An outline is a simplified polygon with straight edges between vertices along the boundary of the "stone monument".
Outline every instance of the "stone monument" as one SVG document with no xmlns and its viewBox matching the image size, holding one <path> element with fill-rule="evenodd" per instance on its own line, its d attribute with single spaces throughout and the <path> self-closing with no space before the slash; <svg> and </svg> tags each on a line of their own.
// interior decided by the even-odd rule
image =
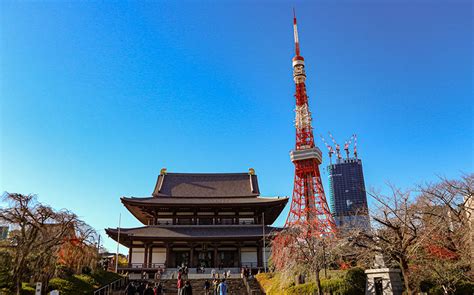
<svg viewBox="0 0 474 295">
<path fill-rule="evenodd" d="M 400 269 L 386 268 L 383 259 L 382 255 L 376 255 L 374 264 L 375 268 L 371 269 L 367 269 L 365 272 L 367 276 L 366 289 L 366 295 L 402 295 L 403 289 L 403 285 L 401 279 L 401 273 Z"/>
</svg>

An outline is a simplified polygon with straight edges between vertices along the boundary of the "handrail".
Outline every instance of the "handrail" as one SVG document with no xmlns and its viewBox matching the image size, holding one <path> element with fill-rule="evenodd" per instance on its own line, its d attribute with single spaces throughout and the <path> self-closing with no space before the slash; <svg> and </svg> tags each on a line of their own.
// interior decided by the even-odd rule
<svg viewBox="0 0 474 295">
<path fill-rule="evenodd" d="M 122 287 L 127 284 L 126 283 L 127 278 L 126 277 L 122 277 L 122 278 L 116 280 L 106 285 L 99 288 L 100 289 L 95 290 L 93 294 L 96 295 L 108 295 L 112 293 L 110 292 L 117 289 L 117 287 Z"/>
<path fill-rule="evenodd" d="M 250 295 L 251 293 L 250 287 L 245 276 L 242 276 L 243 281 L 245 286 L 247 290 L 247 294 L 248 294 Z"/>
<path fill-rule="evenodd" d="M 264 294 L 266 293 L 261 293 L 263 292 L 259 289 L 260 290 L 256 290 L 252 288 L 251 288 L 248 282 L 246 277 L 244 275 L 242 278 L 245 286 L 247 290 L 248 295 L 259 295 Z"/>
</svg>

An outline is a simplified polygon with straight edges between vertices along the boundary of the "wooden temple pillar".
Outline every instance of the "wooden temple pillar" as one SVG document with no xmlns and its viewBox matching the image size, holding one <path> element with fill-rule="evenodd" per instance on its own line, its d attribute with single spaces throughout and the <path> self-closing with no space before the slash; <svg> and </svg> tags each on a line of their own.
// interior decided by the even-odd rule
<svg viewBox="0 0 474 295">
<path fill-rule="evenodd" d="M 238 253 L 237 262 L 238 263 L 237 267 L 242 267 L 241 254 L 242 243 L 238 243 L 237 246 Z"/>
<path fill-rule="evenodd" d="M 189 266 L 190 268 L 195 267 L 194 262 L 194 250 L 195 244 L 190 244 L 190 255 L 189 264 L 190 264 Z"/>
<path fill-rule="evenodd" d="M 143 267 L 146 267 L 147 266 L 148 256 L 148 245 L 146 242 L 144 245 L 144 253 L 145 251 L 144 256 Z"/>
<path fill-rule="evenodd" d="M 171 251 L 170 247 L 171 249 L 170 243 L 166 242 L 165 244 L 166 250 L 165 267 L 170 267 L 171 255 Z"/>
<path fill-rule="evenodd" d="M 148 262 L 151 268 L 152 261 L 153 249 L 153 245 L 150 245 L 149 248 L 149 255 Z"/>
<path fill-rule="evenodd" d="M 128 260 L 128 264 L 131 265 L 132 261 L 133 245 L 133 241 L 132 244 L 129 249 Z"/>
<path fill-rule="evenodd" d="M 219 262 L 218 252 L 218 248 L 217 244 L 213 244 L 214 250 L 214 268 L 218 268 L 219 266 L 220 260 Z"/>
<path fill-rule="evenodd" d="M 258 243 L 257 248 L 257 265 L 258 267 L 262 267 L 263 264 L 262 263 L 263 259 L 262 254 L 263 256 L 262 248 L 260 244 L 261 243 Z"/>
</svg>

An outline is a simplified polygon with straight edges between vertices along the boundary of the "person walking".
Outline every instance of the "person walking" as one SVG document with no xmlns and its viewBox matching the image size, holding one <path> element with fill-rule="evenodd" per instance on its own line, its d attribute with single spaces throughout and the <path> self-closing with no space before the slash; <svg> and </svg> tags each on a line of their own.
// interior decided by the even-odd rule
<svg viewBox="0 0 474 295">
<path fill-rule="evenodd" d="M 213 294 L 211 295 L 218 295 L 218 287 L 219 283 L 217 279 L 215 278 L 214 277 L 213 284 Z"/>
<path fill-rule="evenodd" d="M 161 282 L 157 283 L 159 284 L 155 284 L 154 293 L 154 295 L 163 295 L 163 287 Z"/>
<path fill-rule="evenodd" d="M 218 287 L 218 295 L 227 295 L 228 289 L 226 282 L 225 284 L 225 279 L 222 279 L 222 280 Z"/>
<path fill-rule="evenodd" d="M 135 286 L 133 282 L 130 282 L 126 290 L 126 294 L 129 295 L 135 295 L 136 291 L 136 290 Z"/>
<path fill-rule="evenodd" d="M 178 295 L 182 295 L 183 288 L 184 286 L 183 279 L 180 277 L 177 282 Z"/>
<path fill-rule="evenodd" d="M 211 275 L 212 279 L 214 279 L 216 274 L 216 270 L 213 268 L 211 271 Z"/>
<path fill-rule="evenodd" d="M 187 280 L 185 283 L 185 284 L 182 291 L 182 295 L 192 295 L 192 287 L 189 281 Z"/>
<path fill-rule="evenodd" d="M 154 295 L 154 291 L 152 287 L 150 286 L 152 285 L 147 284 L 145 288 L 144 295 Z"/>
<path fill-rule="evenodd" d="M 205 295 L 211 295 L 209 294 L 210 290 L 210 285 L 211 285 L 209 281 L 210 280 L 205 279 L 207 280 L 204 283 L 204 287 Z"/>
</svg>

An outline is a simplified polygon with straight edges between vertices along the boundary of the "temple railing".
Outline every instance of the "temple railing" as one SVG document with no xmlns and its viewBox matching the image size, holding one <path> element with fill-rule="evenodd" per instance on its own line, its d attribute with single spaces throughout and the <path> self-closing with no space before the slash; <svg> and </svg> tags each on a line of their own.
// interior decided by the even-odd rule
<svg viewBox="0 0 474 295">
<path fill-rule="evenodd" d="M 258 265 L 257 262 L 241 262 L 240 265 L 240 267 L 247 267 L 251 269 L 255 269 L 260 267 Z"/>
<path fill-rule="evenodd" d="M 165 270 L 165 264 L 163 263 L 127 263 L 129 264 L 125 264 L 119 265 L 119 269 L 152 269 L 157 270 L 161 268 L 163 270 Z"/>
</svg>

